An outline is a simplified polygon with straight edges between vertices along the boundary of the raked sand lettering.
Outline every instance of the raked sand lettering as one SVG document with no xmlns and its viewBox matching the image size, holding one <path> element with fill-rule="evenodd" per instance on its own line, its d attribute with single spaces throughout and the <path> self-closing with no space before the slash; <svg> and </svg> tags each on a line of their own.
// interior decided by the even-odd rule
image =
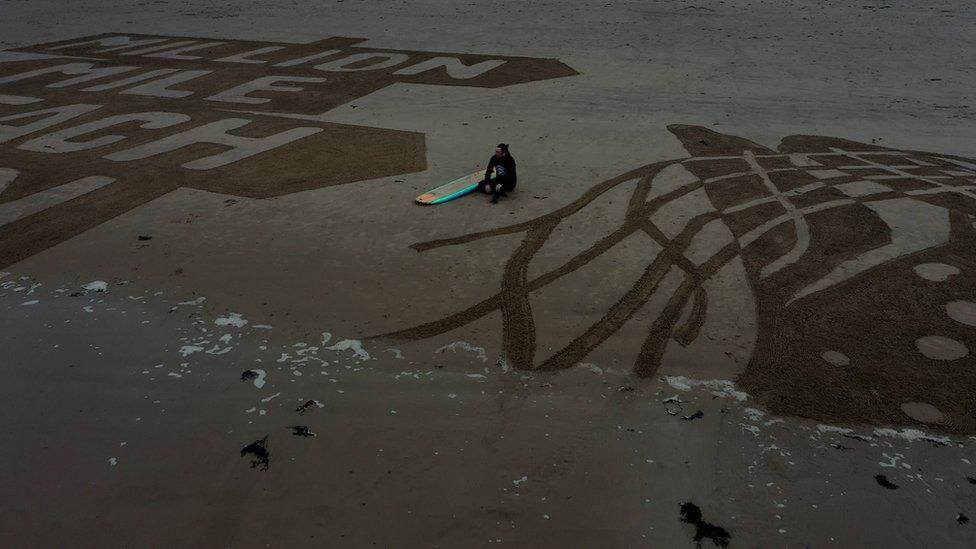
<svg viewBox="0 0 976 549">
<path fill-rule="evenodd" d="M 141 35 L 106 34 L 0 52 L 0 267 L 13 264 L 182 186 L 252 198 L 266 198 L 317 188 L 426 170 L 425 136 L 416 132 L 326 123 L 324 113 L 395 83 L 494 88 L 577 74 L 557 60 L 376 49 L 358 46 L 363 39 L 331 38 L 308 45 Z"/>
</svg>

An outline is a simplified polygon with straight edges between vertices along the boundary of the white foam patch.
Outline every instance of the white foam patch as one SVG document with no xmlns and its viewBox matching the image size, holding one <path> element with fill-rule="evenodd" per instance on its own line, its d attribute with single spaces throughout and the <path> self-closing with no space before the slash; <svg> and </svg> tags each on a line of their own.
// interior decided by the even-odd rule
<svg viewBox="0 0 976 549">
<path fill-rule="evenodd" d="M 183 305 L 194 306 L 202 304 L 207 298 L 201 296 L 195 299 L 179 302 L 178 305 Z"/>
<path fill-rule="evenodd" d="M 758 437 L 761 431 L 761 429 L 757 426 L 740 423 L 739 425 L 745 430 L 751 432 L 753 435 Z"/>
<path fill-rule="evenodd" d="M 665 376 L 665 381 L 673 388 L 684 391 L 688 391 L 695 387 L 702 387 L 710 390 L 714 395 L 719 396 L 733 398 L 740 401 L 744 401 L 748 399 L 748 394 L 738 390 L 733 382 L 728 380 L 698 380 L 692 379 L 682 376 Z"/>
<path fill-rule="evenodd" d="M 38 301 L 40 300 L 29 300 L 31 301 L 26 301 L 21 304 L 23 306 L 27 306 L 34 305 L 40 302 Z"/>
<path fill-rule="evenodd" d="M 821 424 L 816 427 L 822 433 L 834 433 L 843 435 L 853 433 L 852 429 L 829 425 Z"/>
<path fill-rule="evenodd" d="M 214 323 L 219 326 L 233 326 L 239 328 L 243 327 L 249 322 L 239 313 L 228 313 L 228 315 L 215 319 Z"/>
<path fill-rule="evenodd" d="M 881 467 L 890 468 L 897 468 L 899 465 L 898 461 L 904 458 L 903 454 L 896 453 L 893 457 L 886 453 L 882 453 L 882 457 L 888 461 L 879 461 L 878 463 Z"/>
<path fill-rule="evenodd" d="M 107 290 L 107 283 L 104 281 L 97 280 L 88 283 L 82 286 L 83 289 L 90 291 L 103 292 Z"/>
<path fill-rule="evenodd" d="M 265 385 L 266 375 L 267 377 L 266 371 L 262 369 L 252 369 L 252 371 L 256 373 L 257 377 L 253 381 L 254 386 L 260 389 Z"/>
<path fill-rule="evenodd" d="M 765 416 L 765 412 L 754 408 L 747 408 L 743 410 L 744 415 L 751 421 L 759 421 Z"/>
<path fill-rule="evenodd" d="M 942 444 L 947 445 L 951 443 L 951 439 L 947 437 L 938 436 L 927 433 L 917 429 L 907 428 L 900 430 L 889 428 L 881 428 L 873 430 L 875 435 L 881 437 L 897 438 L 905 441 L 914 442 L 920 440 L 932 442 L 936 442 Z"/>
<path fill-rule="evenodd" d="M 582 369 L 601 375 L 605 374 L 612 375 L 630 375 L 630 372 L 625 371 L 612 368 L 604 368 L 592 363 L 578 363 L 575 367 Z"/>
<path fill-rule="evenodd" d="M 279 392 L 260 400 L 265 403 L 269 402 L 280 395 L 282 393 Z"/>
<path fill-rule="evenodd" d="M 191 345 L 185 345 L 180 348 L 179 352 L 184 358 L 194 353 L 199 352 L 204 350 L 204 348 L 199 346 Z"/>
<path fill-rule="evenodd" d="M 477 358 L 483 362 L 487 362 L 487 357 L 485 348 L 481 347 L 475 347 L 464 341 L 457 341 L 439 348 L 434 353 L 442 353 L 448 350 L 455 352 L 464 351 L 475 353 Z"/>
<path fill-rule="evenodd" d="M 108 458 L 108 463 L 113 467 L 117 465 L 118 461 L 119 460 L 115 457 L 112 457 Z"/>
<path fill-rule="evenodd" d="M 218 355 L 226 354 L 231 351 L 234 347 L 227 347 L 221 348 L 217 345 L 214 345 L 212 348 L 206 351 L 207 354 Z"/>
<path fill-rule="evenodd" d="M 351 350 L 355 356 L 362 360 L 369 360 L 370 356 L 367 351 L 363 349 L 361 341 L 357 340 L 346 339 L 338 342 L 334 346 L 324 347 L 328 350 L 339 351 L 344 351 Z M 328 341 L 325 337 L 326 334 L 323 334 L 323 345 Z"/>
</svg>

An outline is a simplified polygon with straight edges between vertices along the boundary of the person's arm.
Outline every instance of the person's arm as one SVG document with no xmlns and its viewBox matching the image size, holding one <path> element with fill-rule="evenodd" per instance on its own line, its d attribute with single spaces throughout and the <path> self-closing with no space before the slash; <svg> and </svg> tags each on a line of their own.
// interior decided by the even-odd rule
<svg viewBox="0 0 976 549">
<path fill-rule="evenodd" d="M 512 158 L 510 164 L 511 179 L 513 185 L 517 183 L 517 176 L 516 163 L 514 159 L 515 158 Z"/>
<path fill-rule="evenodd" d="M 490 177 L 495 165 L 496 157 L 492 156 L 489 161 L 484 177 L 484 181 L 489 181 Z"/>
</svg>

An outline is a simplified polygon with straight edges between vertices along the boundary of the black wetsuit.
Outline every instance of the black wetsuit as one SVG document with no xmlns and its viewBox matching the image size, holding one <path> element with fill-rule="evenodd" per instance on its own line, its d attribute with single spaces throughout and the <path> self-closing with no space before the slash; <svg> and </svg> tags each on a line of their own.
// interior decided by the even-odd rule
<svg viewBox="0 0 976 549">
<path fill-rule="evenodd" d="M 503 192 L 510 192 L 516 187 L 517 181 L 516 163 L 514 159 L 509 153 L 500 158 L 494 154 L 490 159 L 485 174 L 484 183 L 482 185 L 482 191 L 484 188 L 484 184 L 488 182 L 493 171 L 495 172 L 496 179 L 492 184 L 492 193 L 495 185 L 501 184 Z"/>
</svg>

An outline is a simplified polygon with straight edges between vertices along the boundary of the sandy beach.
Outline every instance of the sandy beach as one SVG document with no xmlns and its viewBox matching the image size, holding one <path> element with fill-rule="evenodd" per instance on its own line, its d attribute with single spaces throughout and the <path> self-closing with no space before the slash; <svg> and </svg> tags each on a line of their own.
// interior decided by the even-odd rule
<svg viewBox="0 0 976 549">
<path fill-rule="evenodd" d="M 2 546 L 399 547 L 725 547 L 972 547 L 976 540 L 976 239 L 975 14 L 965 2 L 645 2 L 456 4 L 447 2 L 41 2 L 0 2 L 0 414 L 7 426 L 0 506 Z M 416 204 L 415 196 L 484 167 L 500 141 L 518 162 L 518 187 L 496 205 L 478 192 L 433 207 Z"/>
</svg>

